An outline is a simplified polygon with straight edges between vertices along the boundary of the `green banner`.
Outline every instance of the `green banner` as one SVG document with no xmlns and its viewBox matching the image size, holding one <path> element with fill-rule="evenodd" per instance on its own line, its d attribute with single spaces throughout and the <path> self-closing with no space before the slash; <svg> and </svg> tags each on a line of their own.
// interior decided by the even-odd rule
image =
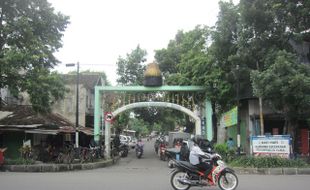
<svg viewBox="0 0 310 190">
<path fill-rule="evenodd" d="M 229 127 L 237 124 L 237 120 L 238 112 L 237 106 L 235 107 L 229 111 L 224 114 L 223 117 L 224 126 L 227 127 Z"/>
</svg>

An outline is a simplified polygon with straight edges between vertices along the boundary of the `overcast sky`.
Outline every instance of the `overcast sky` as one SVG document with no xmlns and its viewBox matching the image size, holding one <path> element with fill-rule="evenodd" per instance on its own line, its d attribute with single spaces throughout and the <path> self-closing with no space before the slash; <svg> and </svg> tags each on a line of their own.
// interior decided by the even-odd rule
<svg viewBox="0 0 310 190">
<path fill-rule="evenodd" d="M 61 12 L 66 15 L 70 16 L 70 24 L 64 34 L 63 41 L 63 46 L 55 56 L 63 63 L 55 68 L 60 72 L 65 73 L 74 69 L 63 66 L 67 63 L 80 62 L 80 70 L 104 71 L 107 75 L 110 82 L 114 85 L 116 84 L 116 63 L 119 56 L 124 57 L 140 44 L 141 49 L 146 49 L 148 54 L 147 63 L 154 61 L 154 50 L 166 48 L 170 40 L 173 39 L 178 30 L 182 30 L 186 31 L 191 30 L 198 24 L 203 25 L 213 26 L 217 20 L 218 8 L 218 0 L 86 0 L 48 0 L 56 10 Z"/>
</svg>

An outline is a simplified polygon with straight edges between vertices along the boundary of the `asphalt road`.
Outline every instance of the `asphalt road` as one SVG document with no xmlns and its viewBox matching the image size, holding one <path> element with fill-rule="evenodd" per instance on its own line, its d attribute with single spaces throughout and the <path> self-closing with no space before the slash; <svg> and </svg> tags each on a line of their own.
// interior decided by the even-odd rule
<svg viewBox="0 0 310 190">
<path fill-rule="evenodd" d="M 122 158 L 118 164 L 110 167 L 90 170 L 54 173 L 27 173 L 5 172 L 0 172 L 0 190 L 78 190 L 172 190 L 169 180 L 170 180 L 170 170 L 167 166 L 166 162 L 160 161 L 154 152 L 153 142 L 145 142 L 145 153 L 141 159 L 136 158 L 133 150 L 132 149 L 127 158 Z M 279 176 L 265 175 L 239 175 L 239 183 L 238 190 L 305 190 L 310 188 L 310 176 L 308 175 Z M 217 190 L 220 188 L 215 187 L 206 189 Z M 193 190 L 204 189 L 202 188 L 190 188 Z"/>
</svg>

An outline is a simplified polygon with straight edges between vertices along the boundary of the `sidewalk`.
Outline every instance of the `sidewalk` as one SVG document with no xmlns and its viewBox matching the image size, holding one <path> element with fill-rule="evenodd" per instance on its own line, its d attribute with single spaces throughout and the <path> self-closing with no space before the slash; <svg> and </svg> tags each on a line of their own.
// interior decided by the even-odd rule
<svg viewBox="0 0 310 190">
<path fill-rule="evenodd" d="M 92 163 L 88 163 L 64 164 L 45 164 L 23 165 L 3 165 L 3 166 L 0 171 L 20 172 L 62 172 L 66 171 L 83 170 L 88 170 L 97 168 L 101 168 L 105 167 L 110 166 L 118 162 L 119 158 L 113 160 L 112 159 L 100 161 Z"/>
<path fill-rule="evenodd" d="M 0 171 L 21 172 L 61 172 L 79 170 L 89 170 L 99 168 L 107 167 L 112 165 L 118 162 L 120 158 L 118 158 L 114 160 L 110 159 L 92 163 L 86 163 L 80 164 L 82 163 L 72 164 L 46 164 L 24 165 L 4 165 L 2 169 Z M 245 174 L 266 175 L 310 175 L 310 168 L 249 168 L 233 167 L 235 168 L 231 168 L 238 174 Z"/>
<path fill-rule="evenodd" d="M 233 168 L 237 174 L 245 174 L 270 175 L 310 175 L 310 168 L 244 168 L 237 167 Z"/>
</svg>

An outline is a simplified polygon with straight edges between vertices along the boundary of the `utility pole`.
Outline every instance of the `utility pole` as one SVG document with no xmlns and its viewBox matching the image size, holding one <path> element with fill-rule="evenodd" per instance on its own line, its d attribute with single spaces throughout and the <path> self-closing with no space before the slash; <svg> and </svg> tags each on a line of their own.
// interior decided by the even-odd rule
<svg viewBox="0 0 310 190">
<path fill-rule="evenodd" d="M 237 65 L 236 68 L 237 74 L 236 72 L 237 84 L 237 88 L 236 92 L 237 100 L 237 152 L 239 156 L 240 154 L 240 147 L 241 143 L 240 130 L 240 102 L 239 91 L 240 87 L 239 72 L 239 65 Z"/>
<path fill-rule="evenodd" d="M 75 144 L 76 142 L 75 147 L 78 148 L 79 146 L 79 134 L 78 130 L 79 124 L 79 62 L 77 62 L 77 69 L 76 86 L 76 119 L 75 136 Z"/>
<path fill-rule="evenodd" d="M 75 147 L 78 148 L 79 146 L 79 134 L 78 130 L 79 124 L 79 62 L 75 63 L 72 63 L 66 64 L 66 67 L 71 67 L 75 66 L 77 67 L 76 82 L 76 113 L 75 120 L 76 118 L 75 127 Z"/>
<path fill-rule="evenodd" d="M 264 135 L 264 125 L 263 112 L 262 99 L 263 98 L 259 97 L 259 104 L 260 118 L 260 135 Z"/>
<path fill-rule="evenodd" d="M 260 116 L 260 135 L 264 135 L 264 126 L 263 111 L 262 98 L 263 97 L 259 96 L 259 110 L 260 114 L 259 112 Z M 259 64 L 257 60 L 256 62 L 257 70 L 260 71 L 259 66 Z"/>
</svg>

